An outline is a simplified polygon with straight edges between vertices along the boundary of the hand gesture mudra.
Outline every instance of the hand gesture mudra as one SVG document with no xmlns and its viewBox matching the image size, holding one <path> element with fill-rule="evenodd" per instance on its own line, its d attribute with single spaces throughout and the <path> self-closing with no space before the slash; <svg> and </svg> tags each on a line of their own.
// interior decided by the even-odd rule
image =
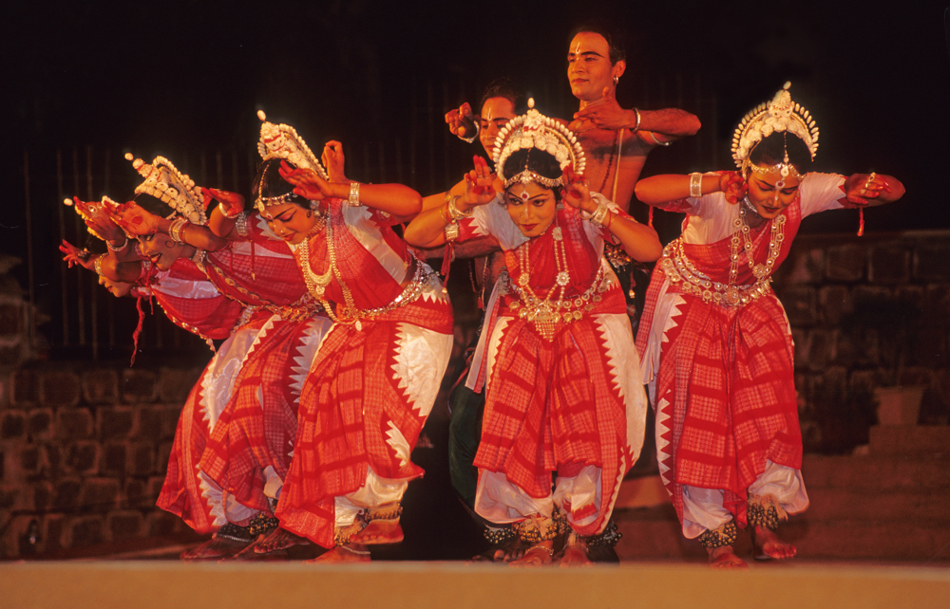
<svg viewBox="0 0 950 609">
<path fill-rule="evenodd" d="M 152 214 L 140 207 L 133 200 L 129 202 L 119 205 L 109 211 L 109 215 L 112 220 L 128 234 L 140 236 L 152 234 L 158 232 L 159 217 Z"/>
<path fill-rule="evenodd" d="M 458 109 L 454 109 L 445 114 L 445 121 L 449 126 L 450 132 L 460 138 L 468 138 L 475 134 L 475 123 L 473 111 L 469 103 L 465 102 Z"/>
<path fill-rule="evenodd" d="M 563 171 L 563 189 L 562 198 L 565 203 L 576 209 L 582 209 L 586 211 L 592 211 L 591 208 L 597 209 L 591 198 L 589 186 L 583 176 L 575 173 L 571 164 L 568 164 Z"/>
<path fill-rule="evenodd" d="M 233 217 L 242 212 L 245 206 L 245 201 L 243 196 L 239 194 L 223 190 L 202 187 L 201 191 L 204 197 L 203 203 L 206 209 L 211 200 L 217 200 L 225 216 L 229 217 Z"/>
<path fill-rule="evenodd" d="M 864 206 L 868 205 L 872 199 L 876 199 L 884 193 L 891 193 L 890 188 L 886 181 L 874 172 L 868 174 L 854 174 L 848 178 L 845 185 L 847 200 L 855 205 Z"/>
<path fill-rule="evenodd" d="M 295 187 L 293 192 L 311 201 L 321 201 L 333 195 L 332 194 L 330 183 L 322 178 L 316 171 L 308 168 L 294 168 L 285 161 L 281 161 L 279 172 L 282 178 Z"/>
<path fill-rule="evenodd" d="M 728 171 L 720 174 L 720 188 L 728 202 L 732 204 L 738 204 L 745 196 L 749 186 L 740 173 Z"/>
<path fill-rule="evenodd" d="M 460 199 L 469 207 L 487 204 L 495 198 L 496 192 L 493 184 L 494 180 L 486 160 L 480 156 L 473 157 L 474 169 L 465 174 L 465 193 Z"/>
<path fill-rule="evenodd" d="M 344 172 L 345 157 L 343 152 L 342 143 L 335 140 L 331 140 L 326 143 L 321 158 L 325 168 L 330 182 L 348 182 Z"/>
</svg>

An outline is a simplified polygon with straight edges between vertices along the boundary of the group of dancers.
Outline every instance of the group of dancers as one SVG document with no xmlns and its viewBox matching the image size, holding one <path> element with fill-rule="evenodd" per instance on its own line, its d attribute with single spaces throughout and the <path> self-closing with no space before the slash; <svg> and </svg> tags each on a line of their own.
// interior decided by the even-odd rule
<svg viewBox="0 0 950 609">
<path fill-rule="evenodd" d="M 641 453 L 648 403 L 655 409 L 658 467 L 686 535 L 706 547 L 713 568 L 745 568 L 733 547 L 740 527 L 750 529 L 757 558 L 791 558 L 796 550 L 774 533 L 782 520 L 807 508 L 789 323 L 769 281 L 785 258 L 803 217 L 824 210 L 890 203 L 904 194 L 898 179 L 872 173 L 847 176 L 809 172 L 819 138 L 814 121 L 784 88 L 741 120 L 731 149 L 736 170 L 638 178 L 648 151 L 697 131 L 697 117 L 680 110 L 622 109 L 612 93 L 627 64 L 607 32 L 583 29 L 570 43 L 567 74 L 581 107 L 571 123 L 545 116 L 503 85 L 489 89 L 476 116 L 467 104 L 445 115 L 453 134 L 472 142 L 477 136 L 491 161 L 476 155 L 473 169 L 444 193 L 424 197 L 406 185 L 360 183 L 345 176 L 342 144 L 327 142 L 319 159 L 290 125 L 271 123 L 261 111 L 260 168 L 249 197 L 199 186 L 162 156 L 149 163 L 128 157 L 143 179 L 125 204 L 110 200 L 73 203 L 103 247 L 62 245 L 67 262 L 92 270 L 111 293 L 152 296 L 175 324 L 208 340 L 222 341 L 184 404 L 158 505 L 212 539 L 182 555 L 185 560 L 244 560 L 286 556 L 293 547 L 320 550 L 315 562 L 368 562 L 372 545 L 402 542 L 401 499 L 410 481 L 423 474 L 411 455 L 439 391 L 453 346 L 453 310 L 440 279 L 424 260 L 430 252 L 481 258 L 485 306 L 483 326 L 463 377 L 453 394 L 449 460 L 455 489 L 481 522 L 490 548 L 483 557 L 516 565 L 579 564 L 617 559 L 612 548 L 619 536 L 610 518 L 623 478 Z M 634 192 L 641 203 L 686 215 L 681 236 L 663 248 L 654 230 L 626 213 Z M 635 336 L 630 314 L 629 266 L 656 262 Z"/>
</svg>

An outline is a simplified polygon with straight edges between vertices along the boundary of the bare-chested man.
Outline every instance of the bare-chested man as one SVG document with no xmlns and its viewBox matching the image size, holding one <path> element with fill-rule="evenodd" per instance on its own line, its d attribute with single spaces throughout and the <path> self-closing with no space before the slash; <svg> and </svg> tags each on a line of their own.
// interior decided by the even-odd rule
<svg viewBox="0 0 950 609">
<path fill-rule="evenodd" d="M 602 26 L 581 26 L 569 44 L 567 72 L 572 92 L 580 102 L 580 107 L 569 126 L 577 135 L 587 155 L 587 167 L 585 174 L 591 189 L 599 192 L 627 211 L 637 181 L 650 150 L 658 146 L 667 146 L 672 141 L 695 134 L 700 129 L 700 121 L 696 116 L 683 110 L 671 108 L 653 111 L 621 108 L 616 100 L 616 85 L 627 69 L 624 49 L 613 34 Z"/>
</svg>

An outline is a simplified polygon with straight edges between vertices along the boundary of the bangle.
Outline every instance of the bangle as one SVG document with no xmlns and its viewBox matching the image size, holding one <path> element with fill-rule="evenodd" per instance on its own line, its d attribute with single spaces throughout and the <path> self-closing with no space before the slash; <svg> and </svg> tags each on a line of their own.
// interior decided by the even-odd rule
<svg viewBox="0 0 950 609">
<path fill-rule="evenodd" d="M 606 220 L 606 224 L 604 228 L 608 229 L 609 230 L 612 224 L 612 220 L 616 217 L 616 214 L 608 212 L 605 218 Z"/>
<path fill-rule="evenodd" d="M 474 134 L 469 137 L 456 136 L 461 140 L 467 143 L 471 143 L 478 137 L 479 131 L 479 125 L 476 120 L 474 123 Z"/>
<path fill-rule="evenodd" d="M 225 212 L 223 206 L 222 209 L 222 214 L 225 218 L 232 219 L 233 219 L 239 216 L 244 210 L 238 210 L 233 213 L 228 213 L 226 210 Z"/>
<path fill-rule="evenodd" d="M 245 210 L 237 214 L 237 219 L 235 222 L 234 228 L 238 235 L 242 237 L 248 237 L 248 218 L 251 212 Z"/>
<path fill-rule="evenodd" d="M 450 225 L 453 221 L 450 215 L 448 217 L 446 214 L 448 206 L 448 203 L 443 204 L 445 205 L 439 207 L 440 218 L 444 221 L 443 222 Z"/>
<path fill-rule="evenodd" d="M 124 242 L 119 246 L 113 246 L 111 241 L 107 240 L 106 241 L 107 248 L 112 251 L 120 251 L 124 249 L 128 246 L 129 240 L 126 235 Z"/>
<path fill-rule="evenodd" d="M 595 211 L 591 213 L 589 220 L 594 223 L 603 227 L 606 227 L 605 222 L 606 218 L 610 211 L 608 204 L 601 202 Z"/>
<path fill-rule="evenodd" d="M 359 192 L 360 186 L 359 182 L 351 182 L 350 184 L 349 195 L 347 201 L 347 205 L 354 207 L 360 206 L 359 196 Z"/>
<path fill-rule="evenodd" d="M 102 261 L 105 255 L 101 255 L 96 257 L 94 263 L 94 269 L 97 275 L 102 276 Z"/>
<path fill-rule="evenodd" d="M 657 145 L 665 147 L 669 146 L 672 143 L 669 141 L 661 141 L 657 139 L 655 133 L 651 131 L 649 132 L 653 140 L 656 144 Z"/>
<path fill-rule="evenodd" d="M 188 220 L 182 217 L 180 217 L 173 220 L 169 228 L 168 234 L 175 242 L 182 243 L 182 232 L 185 225 L 188 224 Z"/>
<path fill-rule="evenodd" d="M 641 115 L 639 111 L 635 106 L 633 109 L 636 117 L 635 125 L 631 128 L 631 131 L 638 131 L 641 123 Z"/>
<path fill-rule="evenodd" d="M 448 199 L 446 204 L 449 214 L 453 221 L 463 217 L 467 217 L 472 215 L 474 208 L 471 208 L 464 212 L 458 209 L 456 203 L 461 197 L 459 194 Z"/>
<path fill-rule="evenodd" d="M 692 198 L 698 198 L 702 196 L 702 182 L 703 174 L 698 172 L 689 174 L 689 196 Z"/>
</svg>

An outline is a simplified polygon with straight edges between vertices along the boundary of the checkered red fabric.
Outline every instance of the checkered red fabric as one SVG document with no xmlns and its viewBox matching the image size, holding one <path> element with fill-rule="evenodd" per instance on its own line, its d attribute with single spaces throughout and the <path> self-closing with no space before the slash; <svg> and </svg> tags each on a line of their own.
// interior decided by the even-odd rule
<svg viewBox="0 0 950 609">
<path fill-rule="evenodd" d="M 675 307 L 666 325 L 656 382 L 655 398 L 660 469 L 681 520 L 683 515 L 682 485 L 725 490 L 725 505 L 744 526 L 748 487 L 764 472 L 767 460 L 797 469 L 801 467 L 802 443 L 794 384 L 793 346 L 784 309 L 773 293 L 741 307 L 729 308 L 706 302 L 692 295 L 681 294 L 685 303 Z M 729 237 L 711 245 L 684 245 L 684 250 L 695 267 L 715 280 L 725 281 L 728 275 L 730 249 Z M 661 265 L 656 265 L 638 337 L 638 349 L 643 357 L 654 323 L 653 319 L 665 280 Z M 797 204 L 786 209 L 785 238 L 776 266 L 784 259 L 802 218 Z M 765 260 L 768 246 L 770 222 L 751 232 L 756 260 Z M 740 260 L 741 282 L 751 279 L 744 255 Z M 679 292 L 677 284 L 668 285 L 669 292 Z"/>
<path fill-rule="evenodd" d="M 298 430 L 293 460 L 283 488 L 277 512 L 283 527 L 328 548 L 334 544 L 334 498 L 356 491 L 365 483 L 368 466 L 380 477 L 407 479 L 422 476 L 422 469 L 398 455 L 388 443 L 390 430 L 394 429 L 405 438 L 410 449 L 414 447 L 425 421 L 393 375 L 399 326 L 406 321 L 448 334 L 451 327 L 451 308 L 447 301 L 434 302 L 419 298 L 414 302 L 362 323 L 361 331 L 351 325 L 335 324 L 325 337 L 301 396 Z"/>
<path fill-rule="evenodd" d="M 158 281 L 162 286 L 150 291 L 169 319 L 177 325 L 204 338 L 219 339 L 226 339 L 231 333 L 244 308 L 242 304 L 220 295 L 207 298 L 195 298 L 187 287 L 180 295 L 173 289 L 165 289 L 164 284 L 183 282 L 183 287 L 199 283 L 212 286 L 204 274 L 191 260 L 178 259 L 168 271 L 160 275 Z"/>
<path fill-rule="evenodd" d="M 601 333 L 592 317 L 562 325 L 551 341 L 542 338 L 532 322 L 516 319 L 503 330 L 487 393 L 480 446 L 474 463 L 478 468 L 505 473 L 506 477 L 532 497 L 541 498 L 551 496 L 553 471 L 565 476 L 575 475 L 582 466 L 591 465 L 601 468 L 602 497 L 612 497 L 621 474 L 633 464 L 626 447 L 626 406 L 613 381 L 607 353 Z M 581 535 L 590 535 L 600 531 L 612 507 L 609 501 L 602 501 L 600 516 L 587 526 L 577 528 Z"/>
<path fill-rule="evenodd" d="M 243 505 L 262 511 L 270 511 L 263 492 L 266 481 L 262 471 L 270 465 L 281 479 L 285 479 L 290 463 L 290 457 L 297 428 L 297 407 L 299 396 L 294 389 L 293 376 L 299 373 L 299 368 L 308 369 L 311 362 L 297 362 L 304 341 L 311 330 L 311 320 L 300 322 L 278 321 L 261 336 L 258 343 L 247 356 L 235 381 L 232 396 L 217 422 L 201 459 L 200 469 Z"/>
<path fill-rule="evenodd" d="M 208 437 L 208 424 L 200 407 L 202 383 L 207 373 L 207 369 L 191 391 L 180 416 L 167 468 L 166 477 L 156 504 L 161 508 L 182 518 L 188 526 L 200 533 L 208 533 L 216 529 L 211 512 L 212 507 L 202 494 L 197 475 L 197 465 L 205 448 Z"/>
<path fill-rule="evenodd" d="M 405 244 L 389 226 L 380 226 L 372 213 L 354 226 L 347 225 L 341 213 L 333 213 L 331 217 L 335 260 L 338 273 L 327 287 L 326 294 L 329 301 L 339 304 L 347 303 L 338 279 L 342 277 L 356 307 L 360 309 L 370 309 L 388 306 L 401 292 L 404 274 L 412 259 Z M 329 266 L 327 251 L 326 231 L 322 231 L 309 239 L 310 263 L 313 273 L 324 274 Z M 387 266 L 395 268 L 395 277 L 391 270 Z"/>
</svg>

